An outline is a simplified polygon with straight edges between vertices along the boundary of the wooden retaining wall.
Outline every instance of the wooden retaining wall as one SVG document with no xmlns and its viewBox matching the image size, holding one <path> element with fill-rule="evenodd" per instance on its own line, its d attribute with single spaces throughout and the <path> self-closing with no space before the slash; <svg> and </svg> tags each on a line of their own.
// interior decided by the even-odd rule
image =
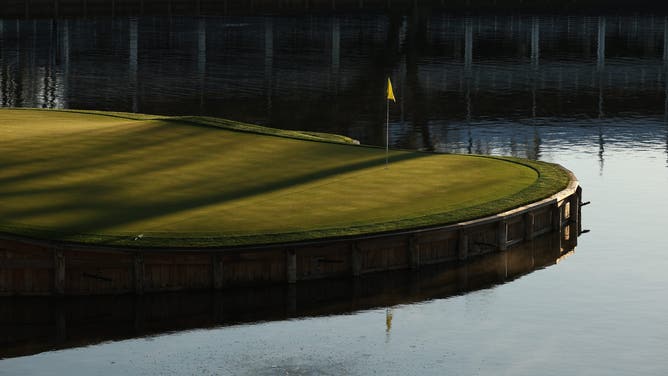
<svg viewBox="0 0 668 376">
<path fill-rule="evenodd" d="M 404 269 L 416 270 L 425 265 L 462 260 L 492 252 L 504 251 L 513 245 L 546 233 L 558 231 L 564 249 L 575 248 L 580 229 L 581 189 L 574 177 L 566 189 L 542 201 L 493 216 L 453 225 L 351 238 L 242 248 L 200 249 L 134 249 L 72 244 L 55 244 L 8 236 L 0 237 L 0 295 L 89 295 L 213 289 L 218 290 L 236 286 L 291 283 L 308 280 L 348 276 L 353 277 L 375 272 Z"/>
<path fill-rule="evenodd" d="M 282 284 L 211 291 L 196 291 L 134 295 L 104 295 L 61 298 L 27 297 L 5 297 L 0 300 L 0 359 L 35 354 L 40 352 L 89 345 L 107 341 L 141 337 L 174 331 L 235 325 L 255 322 L 348 313 L 363 310 L 421 302 L 432 299 L 441 299 L 510 282 L 535 270 L 555 264 L 572 253 L 573 249 L 562 249 L 559 234 L 554 233 L 544 235 L 511 248 L 505 252 L 498 252 L 470 259 L 466 262 L 435 265 L 423 265 L 418 273 L 407 270 L 379 273 L 369 273 L 357 278 L 337 278 L 317 280 L 296 284 Z"/>
</svg>

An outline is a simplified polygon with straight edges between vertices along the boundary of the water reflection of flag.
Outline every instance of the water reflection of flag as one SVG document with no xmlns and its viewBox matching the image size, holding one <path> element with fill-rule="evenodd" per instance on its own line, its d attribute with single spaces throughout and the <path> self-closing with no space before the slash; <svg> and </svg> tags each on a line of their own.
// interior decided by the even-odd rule
<svg viewBox="0 0 668 376">
<path fill-rule="evenodd" d="M 392 85 L 389 77 L 388 76 L 387 89 L 387 99 L 390 100 L 394 101 L 396 104 L 396 100 L 393 91 Z"/>
</svg>

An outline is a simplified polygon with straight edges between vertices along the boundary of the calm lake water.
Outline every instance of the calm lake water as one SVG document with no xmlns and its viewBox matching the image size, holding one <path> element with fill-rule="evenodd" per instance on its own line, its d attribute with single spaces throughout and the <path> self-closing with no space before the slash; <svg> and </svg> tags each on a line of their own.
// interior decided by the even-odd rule
<svg viewBox="0 0 668 376">
<path fill-rule="evenodd" d="M 547 243 L 477 262 L 487 265 L 438 269 L 416 275 L 397 273 L 362 281 L 360 287 L 345 281 L 240 292 L 234 296 L 196 295 L 55 301 L 0 299 L 2 356 L 16 357 L 0 360 L 0 375 L 29 374 L 288 374 L 615 375 L 668 375 L 668 206 L 668 19 L 662 14 L 532 14 L 510 13 L 473 15 L 419 10 L 405 13 L 370 11 L 328 15 L 179 17 L 159 16 L 0 20 L 0 100 L 3 107 L 81 108 L 162 114 L 198 114 L 219 116 L 277 127 L 341 133 L 369 144 L 384 145 L 385 76 L 391 76 L 398 100 L 390 109 L 390 140 L 392 147 L 452 152 L 519 156 L 559 163 L 574 171 L 584 189 L 583 227 L 592 231 L 581 236 L 574 253 L 565 260 Z M 47 319 L 31 319 L 35 312 L 46 312 Z M 164 315 L 158 324 L 143 321 Z"/>
</svg>

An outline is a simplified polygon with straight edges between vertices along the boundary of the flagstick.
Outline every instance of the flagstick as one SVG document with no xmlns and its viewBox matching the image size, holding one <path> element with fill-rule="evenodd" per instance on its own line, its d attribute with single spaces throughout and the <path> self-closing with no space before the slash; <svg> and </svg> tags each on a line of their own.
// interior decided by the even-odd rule
<svg viewBox="0 0 668 376">
<path fill-rule="evenodd" d="M 389 144 L 389 98 L 385 101 L 387 102 L 386 109 L 386 169 L 388 168 Z"/>
</svg>

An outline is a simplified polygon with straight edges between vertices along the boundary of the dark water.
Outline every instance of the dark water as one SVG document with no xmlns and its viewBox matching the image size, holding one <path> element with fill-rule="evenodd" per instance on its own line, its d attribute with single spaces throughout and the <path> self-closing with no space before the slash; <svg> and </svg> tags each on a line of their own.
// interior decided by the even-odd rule
<svg viewBox="0 0 668 376">
<path fill-rule="evenodd" d="M 0 374 L 124 374 L 334 374 L 659 375 L 668 374 L 668 239 L 664 234 L 668 224 L 668 22 L 663 14 L 602 13 L 461 15 L 452 13 L 417 11 L 401 13 L 367 12 L 334 15 L 194 17 L 147 16 L 26 20 L 4 19 L 0 26 L 0 99 L 3 106 L 87 108 L 162 114 L 207 114 L 291 129 L 307 129 L 345 134 L 376 146 L 384 143 L 384 81 L 390 75 L 399 101 L 391 106 L 390 141 L 396 147 L 452 152 L 513 155 L 560 163 L 575 172 L 591 205 L 584 208 L 584 226 L 592 231 L 581 237 L 574 255 L 558 265 L 534 271 L 508 283 L 480 286 L 467 294 L 404 295 L 367 305 L 354 303 L 355 294 L 333 299 L 345 308 L 334 310 L 312 302 L 318 291 L 302 302 L 322 313 L 276 314 L 276 307 L 245 310 L 236 325 L 149 335 L 160 331 L 124 331 L 130 334 L 101 336 L 98 340 L 136 338 L 0 361 Z M 44 348 L 76 345 L 79 332 L 97 333 L 95 320 L 74 320 L 70 312 L 62 339 L 44 338 Z M 186 325 L 162 326 L 166 331 L 230 324 L 205 315 Z M 179 304 L 214 306 L 178 298 L 167 304 L 174 313 Z M 5 310 L 21 311 L 13 300 L 1 300 Z M 285 291 L 268 295 L 285 307 Z M 48 319 L 48 334 L 59 328 L 57 319 Z M 25 310 L 48 310 L 57 318 L 60 311 L 26 305 Z M 324 301 L 339 287 L 321 288 Z M 382 289 L 370 296 L 383 296 Z"/>
</svg>

